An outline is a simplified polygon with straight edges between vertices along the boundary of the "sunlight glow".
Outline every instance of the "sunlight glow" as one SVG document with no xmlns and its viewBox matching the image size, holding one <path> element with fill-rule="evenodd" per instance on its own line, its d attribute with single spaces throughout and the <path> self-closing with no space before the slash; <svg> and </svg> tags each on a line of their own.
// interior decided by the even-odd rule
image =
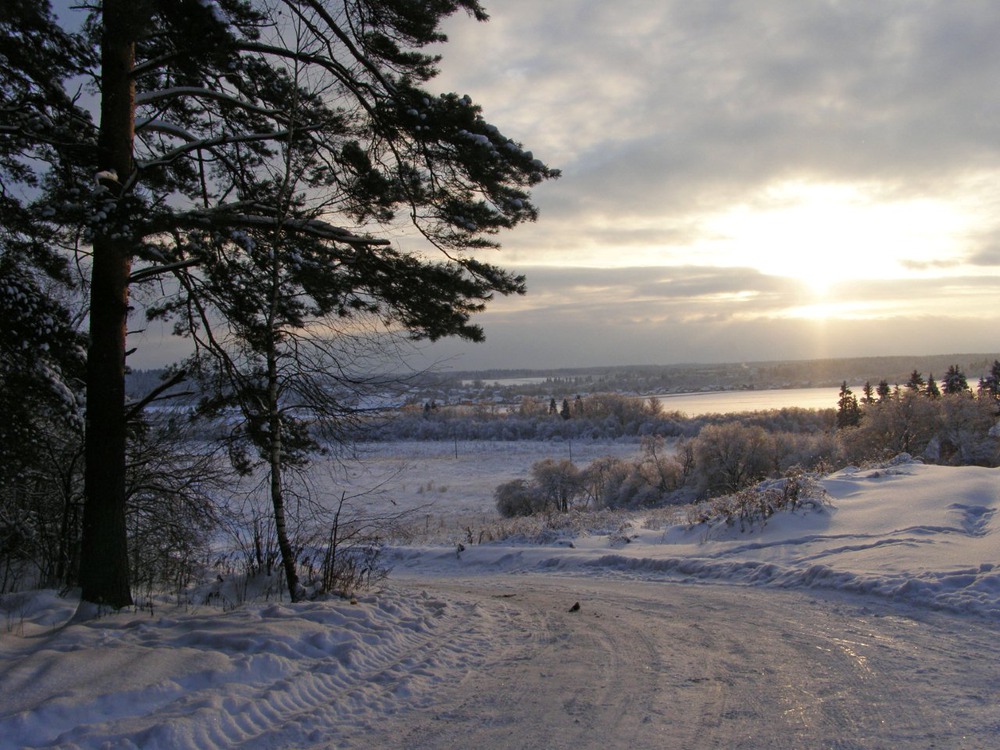
<svg viewBox="0 0 1000 750">
<path fill-rule="evenodd" d="M 707 237 L 701 249 L 719 265 L 749 265 L 767 274 L 799 279 L 821 298 L 834 284 L 856 278 L 902 278 L 920 275 L 910 264 L 928 264 L 956 258 L 960 246 L 971 230 L 972 218 L 947 203 L 931 199 L 891 201 L 856 186 L 789 182 L 770 187 L 752 201 L 706 220 Z"/>
<path fill-rule="evenodd" d="M 890 314 L 896 308 L 887 304 L 850 302 L 818 302 L 820 303 L 787 308 L 781 317 L 793 319 L 800 318 L 818 320 L 834 318 L 842 320 L 868 320 L 883 314 Z"/>
</svg>

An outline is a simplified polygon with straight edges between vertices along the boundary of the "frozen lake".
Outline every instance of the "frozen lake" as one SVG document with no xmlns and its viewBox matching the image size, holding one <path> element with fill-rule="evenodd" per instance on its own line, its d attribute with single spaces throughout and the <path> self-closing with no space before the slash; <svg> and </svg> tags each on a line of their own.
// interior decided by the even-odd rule
<svg viewBox="0 0 1000 750">
<path fill-rule="evenodd" d="M 732 413 L 796 407 L 810 409 L 836 408 L 839 394 L 839 387 L 733 391 L 661 395 L 656 397 L 668 411 L 678 411 L 691 416 L 714 413 Z"/>
</svg>

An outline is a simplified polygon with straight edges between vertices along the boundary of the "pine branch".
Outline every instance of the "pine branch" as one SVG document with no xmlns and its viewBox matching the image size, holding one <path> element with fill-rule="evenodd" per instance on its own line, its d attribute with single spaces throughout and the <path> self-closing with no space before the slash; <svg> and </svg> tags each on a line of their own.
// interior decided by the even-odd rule
<svg viewBox="0 0 1000 750">
<path fill-rule="evenodd" d="M 141 269 L 130 274 L 129 279 L 130 284 L 135 283 L 140 283 L 149 279 L 160 275 L 195 266 L 201 262 L 197 259 L 189 259 L 161 266 L 155 266 Z"/>
</svg>

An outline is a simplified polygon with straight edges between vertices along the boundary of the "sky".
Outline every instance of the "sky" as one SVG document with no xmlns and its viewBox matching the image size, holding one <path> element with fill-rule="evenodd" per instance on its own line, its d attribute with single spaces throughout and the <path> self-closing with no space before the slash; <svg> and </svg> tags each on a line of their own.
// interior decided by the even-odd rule
<svg viewBox="0 0 1000 750">
<path fill-rule="evenodd" d="M 604 0 L 483 0 L 492 20 L 482 25 L 461 13 L 448 20 L 440 75 L 428 88 L 470 95 L 504 134 L 524 144 L 563 176 L 534 190 L 541 219 L 499 237 L 504 249 L 487 259 L 527 276 L 527 296 L 496 300 L 480 318 L 487 343 L 439 342 L 422 353 L 445 369 L 539 368 L 997 351 L 1000 345 L 993 319 L 1000 286 L 1000 44 L 1000 5 L 975 0 L 840 1 Z"/>
</svg>

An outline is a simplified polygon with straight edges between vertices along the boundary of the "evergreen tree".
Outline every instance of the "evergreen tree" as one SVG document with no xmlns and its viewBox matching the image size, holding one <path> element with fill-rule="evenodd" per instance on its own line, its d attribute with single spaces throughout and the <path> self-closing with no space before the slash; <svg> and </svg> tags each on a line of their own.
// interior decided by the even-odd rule
<svg viewBox="0 0 1000 750">
<path fill-rule="evenodd" d="M 980 379 L 978 390 L 981 398 L 986 398 L 995 401 L 1000 400 L 1000 360 L 995 360 L 989 372 L 983 375 Z"/>
<path fill-rule="evenodd" d="M 957 365 L 950 365 L 943 382 L 944 388 L 944 393 L 950 395 L 965 393 L 970 391 L 966 376 Z"/>
<path fill-rule="evenodd" d="M 56 212 L 48 174 L 81 176 L 81 152 L 77 144 L 93 136 L 93 123 L 68 91 L 70 82 L 91 60 L 90 50 L 75 36 L 60 29 L 47 1 L 11 0 L 0 7 L 0 318 L 0 489 L 0 544 L 5 555 L 18 555 L 19 542 L 42 540 L 41 525 L 59 528 L 54 568 L 39 571 L 45 583 L 63 583 L 74 573 L 77 502 L 75 491 L 83 424 L 84 340 L 78 329 L 84 312 L 78 303 L 79 293 L 67 252 L 75 238 L 44 219 Z"/>
<path fill-rule="evenodd" d="M 941 392 L 934 378 L 932 373 L 930 373 L 923 393 L 928 397 L 934 399 L 941 397 Z"/>
<path fill-rule="evenodd" d="M 918 370 L 913 370 L 906 384 L 907 389 L 914 392 L 923 392 L 926 384 L 922 375 Z"/>
<path fill-rule="evenodd" d="M 869 381 L 866 382 L 863 388 L 863 398 L 860 400 L 865 404 L 871 404 L 875 402 L 875 390 Z"/>
<path fill-rule="evenodd" d="M 885 402 L 889 400 L 891 396 L 891 389 L 887 381 L 883 378 L 879 383 L 876 389 L 876 393 L 878 397 L 878 402 Z"/>
<path fill-rule="evenodd" d="M 340 297 L 338 312 L 372 314 L 421 338 L 455 335 L 481 341 L 482 330 L 470 320 L 495 294 L 524 293 L 524 280 L 469 254 L 496 246 L 493 234 L 537 217 L 527 188 L 557 174 L 486 121 L 468 96 L 430 94 L 422 88 L 435 76 L 438 57 L 423 50 L 445 40 L 440 22 L 461 9 L 481 21 L 488 18 L 476 0 L 364 0 L 346 5 L 323 0 L 153 0 L 147 3 L 107 0 L 92 9 L 82 33 L 59 29 L 45 2 L 17 0 L 4 11 L 3 119 L 5 183 L 29 185 L 36 179 L 22 163 L 42 164 L 39 201 L 23 207 L 32 223 L 90 254 L 90 290 L 84 531 L 80 575 L 84 600 L 120 607 L 131 603 L 124 519 L 127 418 L 124 391 L 129 293 L 172 272 L 191 298 L 218 258 L 247 254 L 252 231 L 281 231 L 283 249 L 304 242 L 338 278 L 321 293 Z M 397 217 L 410 220 L 420 235 L 442 252 L 439 262 L 394 248 L 377 233 L 397 230 Z M 269 178 L 291 150 L 299 154 L 296 200 Z M 79 104 L 70 80 L 88 79 L 99 93 L 97 128 Z M 185 323 L 201 325 L 199 302 Z M 331 224 L 333 214 L 351 229 Z"/>
<path fill-rule="evenodd" d="M 861 420 L 861 411 L 856 397 L 844 381 L 841 387 L 838 398 L 837 423 L 838 428 L 850 427 L 857 426 Z"/>
</svg>

